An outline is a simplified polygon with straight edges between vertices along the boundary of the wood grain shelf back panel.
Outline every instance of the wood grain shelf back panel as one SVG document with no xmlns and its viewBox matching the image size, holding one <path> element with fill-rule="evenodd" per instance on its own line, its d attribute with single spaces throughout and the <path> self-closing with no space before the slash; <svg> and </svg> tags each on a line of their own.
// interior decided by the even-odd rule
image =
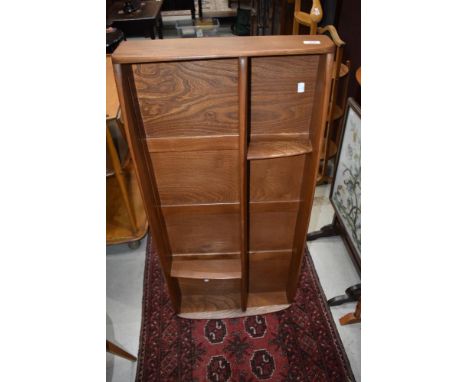
<svg viewBox="0 0 468 382">
<path fill-rule="evenodd" d="M 251 125 L 250 129 L 251 135 L 262 134 L 307 133 L 309 132 L 311 114 L 315 100 L 315 85 L 316 87 L 319 56 L 310 56 L 278 57 L 259 57 L 251 59 Z M 298 94 L 298 83 L 304 83 L 304 92 Z"/>
<path fill-rule="evenodd" d="M 230 252 L 214 253 L 205 252 L 201 253 L 184 253 L 186 254 L 173 253 L 173 260 L 197 260 L 205 259 L 209 260 L 216 259 L 235 259 L 240 260 L 240 252 Z"/>
<path fill-rule="evenodd" d="M 298 141 L 288 140 L 280 140 L 262 141 L 250 142 L 247 155 L 247 160 L 256 160 L 277 158 L 295 156 L 312 152 L 312 146 L 310 140 L 305 140 Z"/>
<path fill-rule="evenodd" d="M 232 204 L 230 205 L 211 205 L 176 207 L 162 207 L 164 217 L 166 224 L 169 239 L 173 253 L 185 254 L 196 253 L 209 253 L 240 252 L 240 230 L 239 226 L 240 212 L 239 204 Z"/>
<path fill-rule="evenodd" d="M 176 152 L 199 151 L 207 151 L 215 149 L 218 150 L 239 150 L 239 135 L 220 135 L 218 136 L 204 136 L 182 137 L 160 138 L 147 138 L 146 141 L 149 153 L 160 152 L 160 153 L 167 152 Z"/>
<path fill-rule="evenodd" d="M 239 158 L 239 183 L 240 205 L 240 218 L 239 223 L 240 235 L 241 269 L 242 274 L 240 295 L 241 297 L 241 308 L 244 312 L 247 308 L 249 285 L 248 248 L 249 242 L 249 212 L 248 208 L 249 194 L 249 172 L 247 157 L 249 110 L 249 59 L 246 57 L 239 57 L 238 65 L 239 75 L 238 93 L 239 101 L 239 148 L 238 152 Z"/>
<path fill-rule="evenodd" d="M 326 36 L 320 35 L 292 35 L 287 36 L 260 36 L 238 37 L 221 37 L 206 39 L 195 38 L 191 39 L 136 40 L 130 41 L 123 41 L 112 54 L 113 63 L 134 63 L 157 62 L 188 60 L 201 60 L 222 58 L 293 55 L 315 54 L 334 53 L 336 48 L 332 40 Z M 320 44 L 304 44 L 304 41 L 317 40 Z"/>
<path fill-rule="evenodd" d="M 301 202 L 297 217 L 297 223 L 294 238 L 294 246 L 295 252 L 291 258 L 290 269 L 299 270 L 303 259 L 306 236 L 308 228 L 319 165 L 320 151 L 324 134 L 330 94 L 334 54 L 329 53 L 320 57 L 318 68 L 317 84 L 315 89 L 317 102 L 314 103 L 310 122 L 309 133 L 313 147 L 317 149 L 305 156 L 305 160 L 303 176 L 303 183 L 301 191 Z M 289 273 L 287 288 L 288 301 L 292 301 L 296 293 L 299 277 L 299 271 Z"/>
<path fill-rule="evenodd" d="M 167 231 L 160 204 L 159 195 L 152 175 L 153 171 L 151 165 L 148 153 L 143 144 L 144 131 L 137 101 L 134 83 L 133 73 L 130 65 L 114 65 L 114 71 L 124 125 L 131 153 L 135 164 L 136 172 L 148 219 L 152 232 L 158 232 L 158 234 L 153 236 L 154 241 L 158 249 L 158 255 L 160 259 L 163 272 L 166 278 L 171 301 L 176 312 L 180 312 L 181 297 L 179 284 L 170 277 L 170 269 L 172 262 L 172 251 L 170 247 Z"/>
<path fill-rule="evenodd" d="M 240 309 L 241 305 L 240 300 L 240 279 L 210 279 L 207 283 L 203 279 L 183 278 L 177 278 L 180 287 L 182 299 L 181 300 L 181 313 L 198 312 L 202 311 L 207 312 L 222 310 Z"/>
<path fill-rule="evenodd" d="M 302 155 L 297 156 L 265 160 L 253 161 L 249 161 L 250 171 L 250 202 L 264 201 L 295 201 L 300 200 L 303 170 L 305 157 Z"/>
<path fill-rule="evenodd" d="M 214 151 L 173 152 L 157 153 L 150 154 L 162 205 L 185 204 L 220 203 L 227 202 L 239 202 L 239 178 L 238 174 L 239 162 L 238 152 L 234 150 L 220 150 Z"/>
<path fill-rule="evenodd" d="M 264 292 L 285 291 L 287 283 L 290 263 L 292 253 L 292 249 L 288 251 L 254 252 L 249 253 L 249 267 L 251 271 L 250 284 L 250 289 L 251 293 Z M 258 277 L 258 275 L 264 275 L 264 277 Z"/>
<path fill-rule="evenodd" d="M 238 65 L 236 59 L 223 59 L 225 60 L 192 61 L 169 63 L 143 64 L 133 65 L 135 84 L 146 136 L 151 138 L 217 135 L 238 135 Z"/>
<path fill-rule="evenodd" d="M 268 203 L 259 203 L 249 203 L 250 217 L 250 236 L 249 251 L 263 251 L 278 250 L 293 247 L 293 243 L 297 217 L 300 202 Z M 286 273 L 288 268 L 284 269 Z"/>
</svg>

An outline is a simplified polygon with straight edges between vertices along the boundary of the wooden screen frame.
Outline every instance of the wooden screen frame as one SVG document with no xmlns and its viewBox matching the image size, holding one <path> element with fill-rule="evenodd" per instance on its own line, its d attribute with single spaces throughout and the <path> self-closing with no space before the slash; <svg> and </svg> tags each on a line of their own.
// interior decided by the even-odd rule
<svg viewBox="0 0 468 382">
<path fill-rule="evenodd" d="M 340 128 L 340 137 L 338 149 L 336 157 L 332 181 L 330 189 L 329 199 L 334 209 L 337 228 L 344 241 L 349 254 L 359 273 L 361 269 L 361 258 L 347 232 L 342 218 L 339 213 L 338 209 L 333 200 L 333 195 L 338 167 L 342 151 L 343 142 L 346 131 L 346 124 L 350 108 L 361 118 L 361 111 L 360 106 L 353 98 L 349 97 L 346 106 L 345 111 Z"/>
</svg>

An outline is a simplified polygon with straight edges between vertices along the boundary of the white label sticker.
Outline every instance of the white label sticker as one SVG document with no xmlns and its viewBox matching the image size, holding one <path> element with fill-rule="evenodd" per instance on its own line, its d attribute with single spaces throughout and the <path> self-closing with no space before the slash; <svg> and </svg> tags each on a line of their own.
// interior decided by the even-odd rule
<svg viewBox="0 0 468 382">
<path fill-rule="evenodd" d="M 306 40 L 302 42 L 305 44 L 318 45 L 320 44 L 320 41 L 312 40 Z"/>
<path fill-rule="evenodd" d="M 299 93 L 303 93 L 305 88 L 305 83 L 303 82 L 299 82 L 297 85 L 297 92 Z"/>
</svg>

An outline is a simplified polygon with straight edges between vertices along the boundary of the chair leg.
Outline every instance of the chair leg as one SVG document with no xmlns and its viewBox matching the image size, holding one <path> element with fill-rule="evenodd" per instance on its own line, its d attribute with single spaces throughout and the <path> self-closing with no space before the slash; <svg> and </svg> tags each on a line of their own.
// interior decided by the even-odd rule
<svg viewBox="0 0 468 382">
<path fill-rule="evenodd" d="M 106 341 L 106 352 L 119 356 L 123 358 L 131 361 L 134 362 L 138 359 L 137 358 L 131 354 L 127 352 L 118 346 L 107 340 Z"/>
<path fill-rule="evenodd" d="M 316 35 L 317 33 L 317 24 L 313 22 L 311 22 L 309 34 L 312 35 Z"/>
<path fill-rule="evenodd" d="M 291 34 L 296 35 L 300 34 L 299 33 L 299 24 L 294 17 L 293 28 L 293 33 Z"/>
</svg>

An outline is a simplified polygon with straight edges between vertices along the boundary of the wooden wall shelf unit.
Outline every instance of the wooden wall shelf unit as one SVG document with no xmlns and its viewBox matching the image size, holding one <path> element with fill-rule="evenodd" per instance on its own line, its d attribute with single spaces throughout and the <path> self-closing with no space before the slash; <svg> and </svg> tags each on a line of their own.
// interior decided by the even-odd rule
<svg viewBox="0 0 468 382">
<path fill-rule="evenodd" d="M 335 44 L 326 36 L 288 36 L 223 37 L 217 38 L 122 42 L 112 56 L 123 116 L 154 241 L 156 245 L 174 308 L 180 317 L 197 318 L 233 317 L 271 312 L 287 308 L 295 297 L 313 198 L 330 92 Z"/>
</svg>

